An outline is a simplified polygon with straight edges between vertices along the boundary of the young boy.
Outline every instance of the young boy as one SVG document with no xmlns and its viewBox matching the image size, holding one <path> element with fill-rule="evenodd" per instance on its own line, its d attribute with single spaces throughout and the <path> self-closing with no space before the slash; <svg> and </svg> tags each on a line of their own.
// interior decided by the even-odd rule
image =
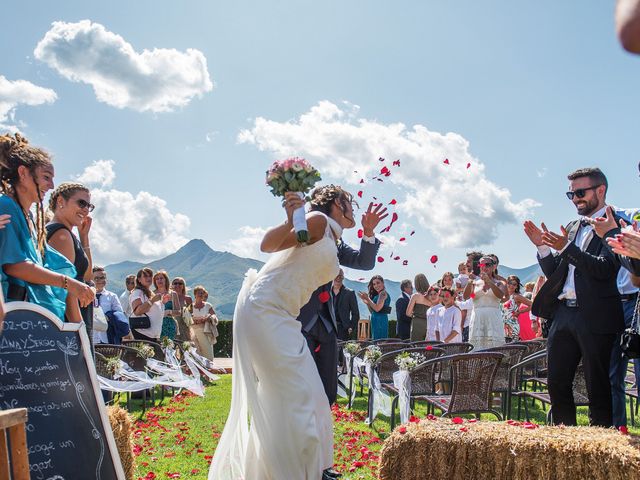
<svg viewBox="0 0 640 480">
<path fill-rule="evenodd" d="M 449 288 L 442 288 L 440 291 L 440 297 L 443 307 L 437 312 L 436 335 L 436 339 L 445 343 L 462 342 L 462 316 L 460 308 L 455 304 L 456 296 L 454 290 Z"/>
</svg>

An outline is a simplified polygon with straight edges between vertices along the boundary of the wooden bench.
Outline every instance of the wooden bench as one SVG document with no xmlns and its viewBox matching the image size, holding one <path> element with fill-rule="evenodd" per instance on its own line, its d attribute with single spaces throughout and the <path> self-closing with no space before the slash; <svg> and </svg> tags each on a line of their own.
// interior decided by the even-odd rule
<svg viewBox="0 0 640 480">
<path fill-rule="evenodd" d="M 0 426 L 2 433 L 0 437 L 0 479 L 25 480 L 30 480 L 30 474 L 25 426 L 27 419 L 27 409 L 23 408 L 0 411 Z M 11 445 L 9 451 L 7 439 Z"/>
</svg>

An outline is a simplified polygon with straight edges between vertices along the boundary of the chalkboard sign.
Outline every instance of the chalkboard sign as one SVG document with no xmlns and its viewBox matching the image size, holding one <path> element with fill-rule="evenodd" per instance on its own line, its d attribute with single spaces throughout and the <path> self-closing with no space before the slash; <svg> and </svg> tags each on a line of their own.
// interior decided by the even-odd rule
<svg viewBox="0 0 640 480">
<path fill-rule="evenodd" d="M 43 307 L 24 302 L 11 302 L 4 305 L 7 311 L 3 331 L 0 335 L 0 409 L 7 409 L 23 407 L 28 409 L 27 437 L 31 478 L 37 480 L 73 480 L 78 479 L 121 480 L 125 478 L 98 384 L 86 330 L 79 324 L 63 323 Z"/>
</svg>

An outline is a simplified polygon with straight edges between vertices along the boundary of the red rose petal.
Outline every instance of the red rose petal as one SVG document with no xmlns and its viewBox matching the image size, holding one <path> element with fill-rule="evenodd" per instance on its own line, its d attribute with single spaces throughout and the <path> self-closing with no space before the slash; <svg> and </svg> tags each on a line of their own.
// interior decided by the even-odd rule
<svg viewBox="0 0 640 480">
<path fill-rule="evenodd" d="M 448 159 L 445 159 L 443 163 L 447 165 L 450 165 L 450 163 Z"/>
<path fill-rule="evenodd" d="M 460 431 L 464 432 L 468 432 L 468 428 L 466 427 L 462 427 L 461 426 Z"/>
<path fill-rule="evenodd" d="M 408 260 L 404 260 L 403 262 L 403 266 L 407 266 L 408 264 Z"/>
<path fill-rule="evenodd" d="M 628 429 L 626 426 L 622 426 L 618 427 L 619 432 L 623 435 L 627 435 L 629 434 Z"/>
<path fill-rule="evenodd" d="M 401 257 L 400 256 L 396 256 L 395 258 L 394 256 L 394 260 L 400 260 Z"/>
<path fill-rule="evenodd" d="M 401 426 L 397 428 L 397 431 L 402 434 L 405 434 L 407 430 L 405 426 Z"/>
<path fill-rule="evenodd" d="M 433 346 L 432 345 L 428 345 L 424 348 L 427 350 L 432 350 L 433 348 Z"/>
<path fill-rule="evenodd" d="M 393 167 L 394 166 L 398 166 L 399 168 L 400 164 L 400 160 L 399 159 L 392 162 Z"/>
<path fill-rule="evenodd" d="M 357 233 L 358 238 L 363 238 L 363 229 L 359 229 Z"/>
<path fill-rule="evenodd" d="M 467 164 L 466 168 L 469 169 L 471 165 L 471 163 L 467 163 Z"/>
<path fill-rule="evenodd" d="M 454 424 L 460 424 L 464 423 L 464 422 L 463 418 L 459 417 L 455 417 L 451 419 Z"/>
<path fill-rule="evenodd" d="M 384 262 L 384 258 L 382 256 L 378 256 L 377 259 L 377 261 L 381 263 Z"/>
<path fill-rule="evenodd" d="M 397 203 L 398 202 L 394 199 L 392 199 L 389 203 L 389 205 L 396 205 Z"/>
<path fill-rule="evenodd" d="M 406 238 L 404 237 L 402 237 L 398 240 L 401 242 L 407 241 L 406 240 Z"/>
<path fill-rule="evenodd" d="M 380 171 L 380 174 L 385 175 L 390 172 L 388 168 L 389 167 L 384 166 Z"/>
<path fill-rule="evenodd" d="M 414 423 L 418 423 L 420 422 L 420 418 L 412 415 L 409 419 L 409 422 Z"/>
<path fill-rule="evenodd" d="M 382 162 L 386 161 L 385 160 L 385 158 L 381 157 L 380 156 L 378 160 Z"/>
<path fill-rule="evenodd" d="M 323 291 L 318 294 L 318 299 L 319 299 L 321 303 L 326 303 L 330 299 L 330 295 L 329 292 L 325 291 Z"/>
<path fill-rule="evenodd" d="M 392 218 L 391 223 L 393 223 L 397 221 L 398 219 L 398 215 L 395 211 L 392 215 Z"/>
<path fill-rule="evenodd" d="M 432 255 L 430 259 L 430 261 L 433 265 L 434 264 L 438 262 L 438 256 L 436 255 Z"/>
<path fill-rule="evenodd" d="M 319 352 L 321 348 L 321 344 L 319 344 L 314 350 L 315 353 L 318 353 Z"/>
<path fill-rule="evenodd" d="M 473 298 L 471 299 L 475 298 L 475 294 L 473 291 L 470 295 L 470 298 Z"/>
<path fill-rule="evenodd" d="M 361 198 L 362 198 L 363 192 L 364 191 L 358 191 L 357 194 L 358 197 Z"/>
<path fill-rule="evenodd" d="M 359 183 L 362 184 L 364 184 L 364 182 L 365 184 L 364 179 L 360 179 Z"/>
</svg>

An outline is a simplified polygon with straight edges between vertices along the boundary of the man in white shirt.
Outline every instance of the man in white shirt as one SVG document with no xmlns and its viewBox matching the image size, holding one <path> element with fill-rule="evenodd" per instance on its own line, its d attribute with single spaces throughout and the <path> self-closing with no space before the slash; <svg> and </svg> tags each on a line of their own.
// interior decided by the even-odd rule
<svg viewBox="0 0 640 480">
<path fill-rule="evenodd" d="M 584 168 L 569 174 L 570 189 L 566 194 L 583 218 L 570 224 L 559 233 L 551 232 L 542 223 L 542 230 L 530 221 L 524 223 L 525 232 L 538 251 L 538 261 L 548 280 L 540 289 L 533 302 L 532 311 L 535 315 L 551 320 L 547 346 L 548 368 L 548 386 L 552 404 L 553 422 L 557 424 L 576 425 L 576 410 L 573 394 L 573 382 L 578 364 L 582 362 L 589 398 L 589 416 L 591 425 L 612 427 L 612 400 L 609 373 L 611 354 L 615 337 L 624 327 L 622 306 L 616 280 L 620 264 L 603 242 L 594 232 L 592 224 L 595 218 L 603 216 L 606 209 L 607 178 L 599 168 Z"/>
<path fill-rule="evenodd" d="M 95 284 L 96 292 L 96 296 L 94 302 L 94 308 L 100 307 L 105 314 L 108 312 L 124 312 L 117 295 L 110 291 L 106 290 L 107 278 L 107 274 L 103 267 L 95 266 L 93 269 L 93 280 Z M 110 343 L 107 332 L 98 332 L 94 330 L 93 334 L 94 344 L 105 343 Z"/>
<path fill-rule="evenodd" d="M 132 274 L 127 276 L 125 280 L 126 289 L 121 295 L 119 299 L 121 306 L 123 306 L 125 316 L 128 318 L 133 314 L 130 301 L 130 296 L 135 287 L 135 282 L 136 276 Z"/>
<path fill-rule="evenodd" d="M 438 313 L 443 307 L 442 303 L 438 302 L 429 308 L 426 313 L 427 323 L 427 332 L 425 340 L 430 341 L 437 341 L 436 332 L 438 324 Z M 439 301 L 439 297 L 440 289 L 437 286 L 433 285 L 429 287 L 428 294 L 430 294 L 433 290 L 437 293 L 436 297 Z"/>
<path fill-rule="evenodd" d="M 462 338 L 461 334 L 462 330 L 462 317 L 461 310 L 455 304 L 455 290 L 448 288 L 442 288 L 440 291 L 440 298 L 443 304 L 442 308 L 438 310 L 437 316 L 436 335 L 436 340 L 448 343 L 460 342 Z"/>
</svg>

